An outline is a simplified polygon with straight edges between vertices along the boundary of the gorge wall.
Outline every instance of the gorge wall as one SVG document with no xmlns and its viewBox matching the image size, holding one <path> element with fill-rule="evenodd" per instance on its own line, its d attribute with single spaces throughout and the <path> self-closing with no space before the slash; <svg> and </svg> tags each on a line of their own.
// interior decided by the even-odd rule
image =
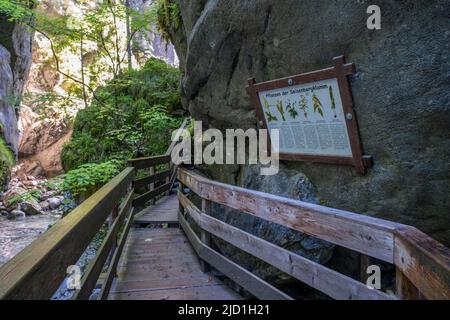
<svg viewBox="0 0 450 320">
<path fill-rule="evenodd" d="M 56 69 L 49 42 L 45 37 L 38 33 L 34 37 L 33 46 L 32 65 L 29 80 L 26 87 L 27 100 L 20 110 L 19 119 L 19 127 L 21 134 L 19 148 L 20 167 L 17 172 L 19 176 L 29 175 L 33 176 L 52 177 L 63 172 L 60 156 L 63 145 L 70 139 L 72 131 L 71 122 L 78 110 L 84 107 L 83 101 L 70 94 L 74 87 L 74 83 L 61 75 Z M 133 41 L 133 66 L 138 69 L 149 57 L 157 57 L 172 65 L 178 65 L 178 59 L 173 46 L 163 41 L 158 32 L 138 32 Z M 55 17 L 68 16 L 81 17 L 83 13 L 80 2 L 72 0 L 43 0 L 39 4 L 37 9 Z M 81 66 L 78 51 L 64 50 L 59 56 L 61 70 L 80 80 L 81 74 Z M 98 64 L 99 58 L 99 46 L 94 43 L 86 43 L 84 59 L 85 68 L 89 69 L 94 61 Z M 65 101 L 50 108 L 51 102 L 41 103 L 33 103 L 39 95 L 44 95 L 49 93 Z M 129 0 L 130 7 L 136 10 L 142 10 L 149 7 L 153 2 L 152 0 Z M 127 29 L 123 20 L 118 23 L 119 34 L 125 35 Z M 99 76 L 101 78 L 100 85 L 104 83 L 111 75 L 105 72 Z M 106 71 L 108 61 L 99 61 Z M 70 103 L 66 103 L 66 97 L 70 97 Z M 41 109 L 45 109 L 46 113 L 42 113 Z"/>
<path fill-rule="evenodd" d="M 20 100 L 25 84 L 27 80 L 31 63 L 32 34 L 30 34 L 26 28 L 10 22 L 4 17 L 0 16 L 0 122 L 0 189 L 3 189 L 8 179 L 10 170 L 18 154 L 19 138 L 19 133 L 17 121 L 17 117 L 20 104 Z"/>
<path fill-rule="evenodd" d="M 217 180 L 272 193 L 318 202 L 333 207 L 413 225 L 445 244 L 450 246 L 450 156 L 450 105 L 449 60 L 450 34 L 448 30 L 450 2 L 444 0 L 422 1 L 377 1 L 382 13 L 382 29 L 378 31 L 367 30 L 366 22 L 369 16 L 366 12 L 369 2 L 350 0 L 340 1 L 318 0 L 301 1 L 291 0 L 264 0 L 258 1 L 174 0 L 179 4 L 181 24 L 179 28 L 170 30 L 179 57 L 182 73 L 181 88 L 184 105 L 196 120 L 204 120 L 204 127 L 227 128 L 257 128 L 257 118 L 245 90 L 246 80 L 253 77 L 259 82 L 332 66 L 332 58 L 344 54 L 347 61 L 356 63 L 357 73 L 350 79 L 364 152 L 373 156 L 375 163 L 366 176 L 359 176 L 352 167 L 296 162 L 282 162 L 280 175 L 268 178 L 258 177 L 258 171 L 248 166 L 209 166 L 201 169 L 204 173 Z M 238 223 L 256 231 L 251 222 L 242 217 Z M 228 220 L 239 220 L 225 211 L 221 214 Z"/>
</svg>

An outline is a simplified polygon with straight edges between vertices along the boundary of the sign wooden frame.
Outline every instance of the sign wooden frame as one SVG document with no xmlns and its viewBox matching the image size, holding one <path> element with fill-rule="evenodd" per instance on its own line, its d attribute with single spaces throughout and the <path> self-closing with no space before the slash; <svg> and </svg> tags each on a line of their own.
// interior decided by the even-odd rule
<svg viewBox="0 0 450 320">
<path fill-rule="evenodd" d="M 373 165 L 373 160 L 371 156 L 363 155 L 362 145 L 360 139 L 356 114 L 353 107 L 353 100 L 349 82 L 347 77 L 355 73 L 356 68 L 353 63 L 346 64 L 344 56 L 340 56 L 333 59 L 334 66 L 329 68 L 265 82 L 256 83 L 255 79 L 249 79 L 246 89 L 256 109 L 256 113 L 259 120 L 259 127 L 262 129 L 268 129 L 268 127 L 261 102 L 259 97 L 259 93 L 271 90 L 291 87 L 297 85 L 302 85 L 323 80 L 336 79 L 337 81 L 344 111 L 352 156 L 333 156 L 304 154 L 280 153 L 280 160 L 302 161 L 343 165 L 350 165 L 355 167 L 358 173 L 365 174 L 367 169 Z M 270 134 L 268 140 L 268 152 L 271 152 Z"/>
</svg>

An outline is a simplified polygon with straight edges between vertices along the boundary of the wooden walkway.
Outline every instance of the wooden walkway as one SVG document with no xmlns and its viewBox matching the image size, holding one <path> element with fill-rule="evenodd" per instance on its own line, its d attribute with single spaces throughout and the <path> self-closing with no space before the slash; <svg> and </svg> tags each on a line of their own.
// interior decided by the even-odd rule
<svg viewBox="0 0 450 320">
<path fill-rule="evenodd" d="M 199 259 L 183 232 L 178 228 L 142 228 L 134 227 L 130 231 L 124 250 L 117 269 L 117 275 L 110 290 L 109 299 L 116 300 L 233 300 L 241 299 L 240 296 L 216 278 L 201 271 Z M 178 201 L 176 196 L 170 196 L 162 199 L 154 206 L 135 219 L 134 224 L 156 224 L 156 222 L 173 224 L 178 222 L 177 215 Z"/>
<path fill-rule="evenodd" d="M 147 208 L 142 211 L 135 216 L 134 224 L 142 225 L 161 224 L 178 224 L 178 220 L 177 215 L 179 203 L 178 202 L 178 197 L 175 195 L 170 195 L 172 196 L 165 197 L 160 200 L 154 205 Z"/>
</svg>

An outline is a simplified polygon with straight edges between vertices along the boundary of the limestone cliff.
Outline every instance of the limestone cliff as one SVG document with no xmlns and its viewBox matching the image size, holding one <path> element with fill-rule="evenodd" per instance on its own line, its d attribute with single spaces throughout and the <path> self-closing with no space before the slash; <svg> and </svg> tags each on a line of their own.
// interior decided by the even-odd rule
<svg viewBox="0 0 450 320">
<path fill-rule="evenodd" d="M 19 134 L 17 122 L 17 111 L 20 105 L 20 101 L 25 84 L 27 80 L 31 63 L 32 34 L 25 28 L 16 24 L 7 21 L 6 17 L 0 16 L 0 29 L 2 30 L 0 36 L 0 146 L 0 189 L 2 189 L 8 178 L 11 165 L 16 157 L 18 152 Z"/>
<path fill-rule="evenodd" d="M 332 66 L 332 57 L 343 55 L 357 66 L 357 74 L 352 77 L 351 83 L 364 151 L 374 157 L 375 165 L 365 176 L 359 176 L 352 167 L 294 162 L 284 162 L 277 182 L 284 184 L 286 178 L 299 174 L 314 185 L 322 204 L 413 225 L 446 244 L 450 245 L 450 197 L 450 164 L 448 151 L 450 147 L 450 94 L 448 54 L 450 45 L 450 34 L 448 30 L 450 3 L 442 0 L 424 1 L 378 1 L 382 14 L 382 30 L 372 31 L 366 27 L 368 1 L 343 1 L 313 0 L 306 1 L 282 0 L 241 1 L 237 0 L 177 1 L 181 14 L 181 27 L 170 31 L 178 54 L 183 75 L 181 86 L 184 104 L 194 118 L 220 129 L 257 127 L 255 112 L 245 91 L 246 79 L 254 77 L 260 82 Z M 205 167 L 203 171 L 218 180 L 279 194 L 276 183 L 258 183 L 257 172 L 246 166 L 232 166 L 214 170 Z M 288 190 L 281 190 L 287 194 L 294 195 Z"/>
</svg>

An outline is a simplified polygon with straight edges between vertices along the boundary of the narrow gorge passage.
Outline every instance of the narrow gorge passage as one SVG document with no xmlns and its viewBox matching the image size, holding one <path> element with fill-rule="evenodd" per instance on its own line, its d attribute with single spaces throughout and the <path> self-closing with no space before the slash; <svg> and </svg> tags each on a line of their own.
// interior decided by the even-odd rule
<svg viewBox="0 0 450 320">
<path fill-rule="evenodd" d="M 255 300 L 450 300 L 450 109 L 449 100 L 450 0 L 379 0 L 375 3 L 355 0 L 219 0 L 0 0 L 0 300 L 218 300 L 237 300 L 223 316 L 243 315 Z M 194 309 L 185 303 L 177 315 Z"/>
</svg>

